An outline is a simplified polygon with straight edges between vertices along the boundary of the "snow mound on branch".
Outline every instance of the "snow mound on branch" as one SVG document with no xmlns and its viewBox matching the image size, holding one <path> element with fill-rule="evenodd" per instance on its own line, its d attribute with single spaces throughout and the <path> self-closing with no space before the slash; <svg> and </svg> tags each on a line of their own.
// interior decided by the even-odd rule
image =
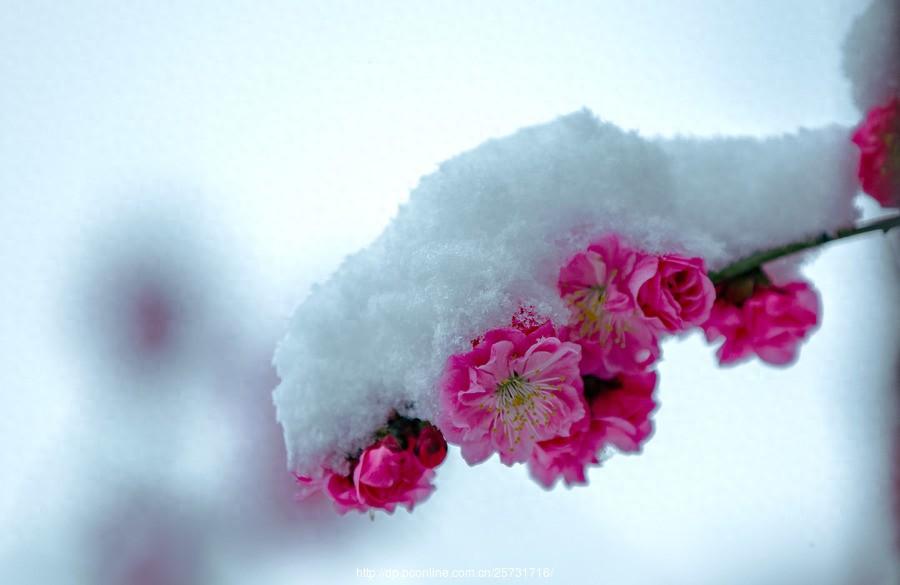
<svg viewBox="0 0 900 585">
<path fill-rule="evenodd" d="M 883 105 L 894 95 L 900 95 L 900 0 L 874 0 L 862 14 L 854 21 L 844 42 L 843 68 L 846 75 L 851 81 L 854 100 L 860 111 L 865 112 L 876 106 Z"/>
<path fill-rule="evenodd" d="M 793 241 L 852 222 L 855 159 L 846 129 L 832 128 L 761 140 L 746 138 L 649 140 L 599 121 L 585 110 L 485 143 L 442 164 L 436 173 L 424 177 L 381 236 L 369 247 L 347 258 L 327 282 L 313 289 L 296 310 L 273 359 L 282 382 L 273 393 L 279 420 L 283 424 L 292 469 L 306 474 L 323 463 L 341 469 L 346 455 L 365 445 L 393 408 L 404 414 L 434 420 L 438 406 L 436 384 L 448 355 L 468 349 L 471 340 L 492 327 L 505 326 L 520 305 L 532 305 L 556 322 L 565 322 L 566 311 L 556 292 L 557 274 L 566 259 L 599 235 L 613 230 L 646 251 L 675 251 L 704 257 L 713 269 L 757 250 Z"/>
</svg>

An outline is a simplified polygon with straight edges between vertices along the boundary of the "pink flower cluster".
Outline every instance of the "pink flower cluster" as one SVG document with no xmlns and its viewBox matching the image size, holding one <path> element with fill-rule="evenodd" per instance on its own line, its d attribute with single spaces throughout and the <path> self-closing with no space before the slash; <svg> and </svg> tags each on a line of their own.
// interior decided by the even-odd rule
<svg viewBox="0 0 900 585">
<path fill-rule="evenodd" d="M 637 374 L 621 374 L 612 380 L 602 380 L 593 376 L 584 376 L 585 397 L 589 413 L 574 425 L 570 436 L 557 438 L 537 443 L 528 461 L 529 471 L 538 482 L 549 488 L 561 477 L 567 485 L 586 484 L 585 466 L 600 463 L 599 457 L 605 446 L 611 445 L 623 452 L 640 452 L 643 442 L 648 439 L 653 429 L 649 416 L 656 407 L 653 397 L 656 381 L 656 373 L 650 372 Z"/>
<path fill-rule="evenodd" d="M 533 307 L 520 307 L 507 326 L 491 329 L 472 340 L 472 349 L 449 357 L 439 384 L 440 411 L 436 427 L 428 422 L 394 415 L 366 448 L 350 458 L 348 474 L 322 468 L 314 477 L 296 476 L 302 495 L 324 492 L 340 511 L 381 509 L 391 513 L 398 505 L 411 509 L 433 492 L 434 469 L 446 458 L 448 441 L 457 445 L 468 464 L 477 464 L 496 454 L 506 466 L 525 462 L 533 479 L 549 489 L 560 479 L 567 485 L 586 483 L 586 467 L 599 464 L 610 447 L 626 453 L 637 453 L 652 434 L 657 375 L 652 369 L 660 356 L 660 339 L 699 327 L 709 342 L 722 342 L 716 353 L 721 364 L 732 364 L 755 356 L 772 365 L 785 365 L 796 359 L 799 346 L 819 324 L 819 295 L 809 283 L 797 280 L 773 283 L 760 266 L 749 268 L 737 276 L 713 284 L 702 259 L 672 254 L 653 254 L 633 248 L 613 233 L 600 238 L 568 260 L 558 274 L 557 291 L 570 312 L 565 323 L 558 325 L 538 315 Z M 871 111 L 852 137 L 860 149 L 859 179 L 863 190 L 885 206 L 900 206 L 900 97 Z"/>
<path fill-rule="evenodd" d="M 504 464 L 527 463 L 533 476 L 547 487 L 561 477 L 568 484 L 585 482 L 585 466 L 599 463 L 599 456 L 608 445 L 629 453 L 638 451 L 653 429 L 648 417 L 656 406 L 652 396 L 657 376 L 650 370 L 660 355 L 659 340 L 663 335 L 681 332 L 706 322 L 716 297 L 702 260 L 671 254 L 653 255 L 629 247 L 613 234 L 596 241 L 583 252 L 576 254 L 560 271 L 557 290 L 570 309 L 570 320 L 558 329 L 549 319 L 541 323 L 527 308 L 514 315 L 511 327 L 493 329 L 473 341 L 473 350 L 449 357 L 441 385 L 441 418 L 438 422 L 449 442 L 459 445 L 463 456 L 470 465 L 480 462 L 497 453 Z"/>
<path fill-rule="evenodd" d="M 662 334 L 682 332 L 707 320 L 715 298 L 714 286 L 708 277 L 702 259 L 688 258 L 673 254 L 659 256 L 645 253 L 626 246 L 614 235 L 608 235 L 591 244 L 586 251 L 576 254 L 561 270 L 558 283 L 559 291 L 571 310 L 571 318 L 563 333 L 566 339 L 579 344 L 583 351 L 582 373 L 609 379 L 619 373 L 646 371 L 660 357 L 659 338 Z"/>
<path fill-rule="evenodd" d="M 863 190 L 875 199 L 884 207 L 900 207 L 900 98 L 894 97 L 890 102 L 880 107 L 873 108 L 852 136 L 852 140 L 860 148 L 860 158 L 858 176 Z"/>
<path fill-rule="evenodd" d="M 428 422 L 394 415 L 366 448 L 348 458 L 349 473 L 322 468 L 315 476 L 295 476 L 302 495 L 324 493 L 340 511 L 381 509 L 391 513 L 400 505 L 410 510 L 433 492 L 434 469 L 445 460 L 448 442 L 458 445 L 467 463 L 478 464 L 496 453 L 505 465 L 525 463 L 535 481 L 550 489 L 560 478 L 567 485 L 586 483 L 586 467 L 600 464 L 609 447 L 625 453 L 638 453 L 652 434 L 657 374 L 652 370 L 660 355 L 660 339 L 699 327 L 709 343 L 722 342 L 716 353 L 720 364 L 733 364 L 755 356 L 772 365 L 786 365 L 796 359 L 799 346 L 819 324 L 820 305 L 817 292 L 808 282 L 797 280 L 773 283 L 760 265 L 714 285 L 701 259 L 672 254 L 653 254 L 631 247 L 613 233 L 600 238 L 568 260 L 558 274 L 557 291 L 570 312 L 565 324 L 557 325 L 537 314 L 534 307 L 520 307 L 506 327 L 491 329 L 472 340 L 471 350 L 448 357 L 439 385 L 440 411 L 436 427 Z M 885 206 L 900 206 L 900 97 L 870 112 L 851 138 L 861 151 L 858 176 L 863 190 Z"/>
<path fill-rule="evenodd" d="M 724 340 L 717 353 L 720 363 L 724 365 L 738 362 L 756 355 L 762 360 L 773 365 L 785 365 L 795 360 L 799 345 L 818 324 L 819 300 L 816 292 L 807 282 L 795 281 L 780 287 L 769 283 L 755 286 L 746 299 L 725 294 L 720 295 L 713 307 L 710 317 L 703 326 L 708 341 Z"/>
<path fill-rule="evenodd" d="M 522 307 L 512 316 L 509 326 L 492 329 L 473 339 L 471 349 L 449 357 L 439 384 L 440 412 L 436 427 L 428 422 L 394 415 L 372 444 L 350 459 L 350 471 L 346 474 L 323 468 L 315 477 L 297 476 L 302 494 L 324 492 L 340 511 L 381 509 L 391 513 L 399 505 L 410 510 L 433 492 L 434 469 L 445 459 L 448 441 L 459 446 L 464 460 L 477 465 L 495 453 L 506 466 L 524 462 L 535 480 L 549 489 L 560 479 L 567 485 L 586 483 L 586 468 L 600 463 L 610 447 L 625 453 L 638 453 L 652 433 L 657 375 L 652 369 L 660 355 L 660 338 L 701 327 L 709 341 L 724 340 L 717 353 L 721 364 L 730 364 L 755 354 L 770 364 L 786 364 L 795 358 L 798 345 L 818 323 L 818 296 L 808 284 L 799 281 L 776 287 L 759 269 L 713 286 L 702 259 L 670 254 L 651 254 L 631 247 L 614 235 L 606 235 L 572 257 L 559 271 L 557 290 L 570 312 L 567 321 L 559 326 L 537 314 L 534 307 Z"/>
<path fill-rule="evenodd" d="M 327 495 L 341 514 L 350 510 L 365 511 L 372 509 L 382 509 L 391 514 L 399 504 L 411 511 L 415 504 L 426 499 L 435 489 L 431 482 L 435 476 L 434 468 L 440 465 L 446 457 L 447 445 L 441 432 L 428 422 L 395 417 L 388 425 L 385 436 L 363 450 L 358 457 L 351 460 L 350 474 L 344 475 L 323 468 L 316 477 L 296 476 L 301 498 L 320 492 Z"/>
</svg>

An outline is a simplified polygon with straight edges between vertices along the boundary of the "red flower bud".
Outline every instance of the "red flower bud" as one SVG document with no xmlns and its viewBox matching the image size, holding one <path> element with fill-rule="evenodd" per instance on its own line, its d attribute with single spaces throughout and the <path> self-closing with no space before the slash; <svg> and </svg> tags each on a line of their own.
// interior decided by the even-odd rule
<svg viewBox="0 0 900 585">
<path fill-rule="evenodd" d="M 416 454 L 422 464 L 428 468 L 433 468 L 438 466 L 444 461 L 447 451 L 447 444 L 441 432 L 433 425 L 427 424 L 420 433 L 415 448 Z"/>
</svg>

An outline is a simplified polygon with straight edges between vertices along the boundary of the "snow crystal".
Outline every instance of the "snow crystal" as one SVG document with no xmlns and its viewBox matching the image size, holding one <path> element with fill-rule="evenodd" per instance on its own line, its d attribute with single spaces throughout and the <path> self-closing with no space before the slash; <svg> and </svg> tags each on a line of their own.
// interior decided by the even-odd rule
<svg viewBox="0 0 900 585">
<path fill-rule="evenodd" d="M 900 94 L 900 3 L 896 0 L 873 0 L 866 10 L 855 20 L 844 42 L 843 68 L 845 73 L 852 83 L 853 97 L 858 108 L 864 113 L 875 106 L 883 105 L 894 95 Z"/>
<path fill-rule="evenodd" d="M 436 384 L 447 356 L 467 349 L 471 340 L 490 328 L 507 325 L 519 305 L 534 305 L 540 313 L 562 322 L 567 313 L 554 288 L 560 267 L 568 257 L 599 235 L 613 230 L 647 251 L 676 251 L 704 257 L 713 269 L 757 250 L 797 240 L 851 223 L 855 216 L 853 205 L 855 160 L 847 129 L 814 130 L 761 140 L 741 138 L 650 140 L 599 121 L 586 110 L 485 143 L 442 164 L 436 173 L 424 177 L 382 235 L 369 247 L 347 258 L 328 281 L 314 289 L 296 311 L 273 360 L 282 381 L 273 394 L 294 469 L 305 474 L 323 463 L 340 468 L 346 455 L 363 446 L 393 410 L 434 421 L 437 408 Z"/>
</svg>

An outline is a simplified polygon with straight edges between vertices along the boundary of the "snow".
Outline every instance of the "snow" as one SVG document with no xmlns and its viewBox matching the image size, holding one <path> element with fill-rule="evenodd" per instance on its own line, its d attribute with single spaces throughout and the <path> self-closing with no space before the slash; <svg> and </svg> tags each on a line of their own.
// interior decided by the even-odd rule
<svg viewBox="0 0 900 585">
<path fill-rule="evenodd" d="M 589 110 L 583 110 L 499 139 L 491 140 L 442 164 L 437 172 L 423 178 L 380 237 L 367 248 L 351 256 L 298 306 L 273 359 L 281 381 L 274 394 L 278 417 L 284 428 L 291 468 L 309 474 L 322 463 L 341 470 L 347 454 L 365 445 L 393 410 L 434 421 L 437 409 L 436 383 L 448 355 L 464 350 L 471 340 L 490 328 L 506 325 L 518 306 L 531 305 L 559 323 L 567 314 L 554 288 L 559 268 L 568 257 L 598 235 L 614 230 L 647 251 L 675 251 L 704 257 L 713 269 L 757 250 L 802 239 L 850 223 L 856 217 L 853 205 L 855 160 L 847 129 L 838 127 L 801 131 L 771 138 L 649 139 L 597 119 Z"/>
</svg>

